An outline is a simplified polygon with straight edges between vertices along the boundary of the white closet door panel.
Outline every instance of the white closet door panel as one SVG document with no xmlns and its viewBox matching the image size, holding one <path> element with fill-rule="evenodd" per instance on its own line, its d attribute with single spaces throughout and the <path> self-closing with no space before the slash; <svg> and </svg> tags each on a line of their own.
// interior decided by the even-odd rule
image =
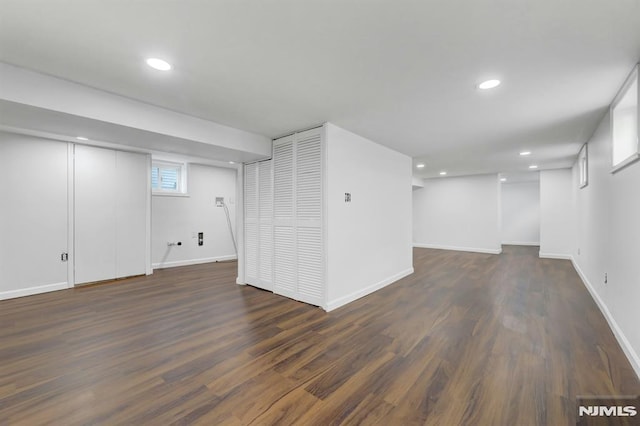
<svg viewBox="0 0 640 426">
<path fill-rule="evenodd" d="M 254 285 L 259 285 L 258 272 L 259 250 L 259 230 L 257 222 L 245 222 L 245 279 L 247 283 Z"/>
<path fill-rule="evenodd" d="M 116 278 L 145 274 L 146 267 L 146 237 L 147 192 L 150 190 L 147 185 L 148 165 L 146 155 L 140 154 L 116 151 L 115 189 L 116 201 Z"/>
<path fill-rule="evenodd" d="M 258 216 L 259 212 L 258 207 L 258 168 L 257 163 L 244 165 L 244 192 L 245 230 L 244 234 L 245 242 L 245 281 L 249 284 L 259 286 L 259 235 Z"/>
<path fill-rule="evenodd" d="M 273 215 L 273 187 L 272 164 L 272 160 L 266 160 L 258 163 L 258 172 L 259 192 L 258 190 L 259 198 L 259 216 L 262 221 L 272 221 Z"/>
<path fill-rule="evenodd" d="M 299 220 L 320 220 L 321 216 L 322 201 L 321 146 L 321 136 L 319 132 L 308 133 L 306 137 L 298 140 L 296 151 L 296 218 Z"/>
<path fill-rule="evenodd" d="M 3 296 L 8 297 L 15 292 L 26 288 L 65 283 L 67 282 L 67 263 L 61 261 L 61 253 L 67 251 L 67 144 L 0 132 L 0 157 L 3 161 L 4 184 L 0 186 L 0 300 Z"/>
<path fill-rule="evenodd" d="M 266 160 L 258 163 L 259 210 L 259 279 L 261 288 L 272 291 L 273 289 L 273 173 L 272 160 Z"/>
<path fill-rule="evenodd" d="M 116 152 L 112 150 L 76 145 L 75 150 L 75 276 L 76 284 L 112 279 L 116 276 L 116 227 L 115 176 Z"/>
<path fill-rule="evenodd" d="M 269 290 L 273 290 L 273 225 L 270 223 L 263 223 L 261 222 L 259 226 L 259 269 L 258 274 L 260 283 L 260 287 Z"/>
<path fill-rule="evenodd" d="M 324 298 L 323 260 L 322 241 L 322 233 L 321 228 L 317 227 L 308 228 L 306 227 L 298 227 L 297 232 L 297 264 L 298 278 L 297 282 L 298 286 L 298 299 L 305 302 L 316 305 L 322 305 Z"/>
<path fill-rule="evenodd" d="M 274 215 L 275 219 L 293 219 L 294 215 L 294 146 L 293 139 L 285 138 L 289 140 L 281 141 L 274 145 L 273 165 L 274 183 Z"/>
<path fill-rule="evenodd" d="M 257 171 L 257 163 L 254 163 L 245 165 L 244 187 L 245 209 L 245 218 L 257 219 L 259 215 L 258 206 L 258 184 L 257 180 L 258 176 Z"/>
<path fill-rule="evenodd" d="M 279 226 L 274 226 L 274 292 L 292 298 L 297 298 L 296 267 L 295 231 L 293 227 Z"/>
</svg>

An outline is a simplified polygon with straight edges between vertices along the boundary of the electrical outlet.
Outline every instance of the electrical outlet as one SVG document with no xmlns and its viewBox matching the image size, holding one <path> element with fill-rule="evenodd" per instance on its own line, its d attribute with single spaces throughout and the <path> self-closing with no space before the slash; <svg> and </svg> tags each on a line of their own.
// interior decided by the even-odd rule
<svg viewBox="0 0 640 426">
<path fill-rule="evenodd" d="M 604 284 L 607 284 L 608 282 L 608 275 L 609 274 L 605 273 L 604 278 Z"/>
<path fill-rule="evenodd" d="M 198 235 L 198 246 L 203 246 L 203 232 L 199 232 Z"/>
<path fill-rule="evenodd" d="M 351 202 L 351 193 L 345 193 L 345 202 Z"/>
<path fill-rule="evenodd" d="M 577 253 L 579 256 L 581 253 L 581 252 L 580 248 L 578 248 Z"/>
</svg>

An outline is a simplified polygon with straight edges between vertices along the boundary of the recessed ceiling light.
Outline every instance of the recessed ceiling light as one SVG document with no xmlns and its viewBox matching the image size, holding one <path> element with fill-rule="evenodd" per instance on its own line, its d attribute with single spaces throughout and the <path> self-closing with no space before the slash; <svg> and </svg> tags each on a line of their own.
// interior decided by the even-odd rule
<svg viewBox="0 0 640 426">
<path fill-rule="evenodd" d="M 507 179 L 505 178 L 500 178 L 500 181 L 503 182 L 507 181 Z"/>
<path fill-rule="evenodd" d="M 530 164 L 529 169 L 536 169 L 539 167 L 536 165 L 531 165 Z"/>
<path fill-rule="evenodd" d="M 77 136 L 76 139 L 78 140 L 87 141 L 88 139 L 88 138 L 81 136 Z"/>
<path fill-rule="evenodd" d="M 230 161 L 227 163 L 231 164 L 235 164 L 235 162 L 234 161 Z"/>
<path fill-rule="evenodd" d="M 491 79 L 483 82 L 478 85 L 478 88 L 484 90 L 495 88 L 501 84 L 500 80 L 495 79 Z"/>
<path fill-rule="evenodd" d="M 523 151 L 518 155 L 523 156 L 527 156 L 531 154 L 531 152 L 529 151 Z"/>
<path fill-rule="evenodd" d="M 157 70 L 163 71 L 167 71 L 171 69 L 171 65 L 167 62 L 161 59 L 157 58 L 149 58 L 145 61 L 149 66 Z"/>
<path fill-rule="evenodd" d="M 421 163 L 420 163 L 415 166 L 418 168 L 424 168 L 425 166 L 425 164 Z"/>
<path fill-rule="evenodd" d="M 444 176 L 445 175 L 448 173 L 445 171 L 441 171 L 439 174 Z"/>
</svg>

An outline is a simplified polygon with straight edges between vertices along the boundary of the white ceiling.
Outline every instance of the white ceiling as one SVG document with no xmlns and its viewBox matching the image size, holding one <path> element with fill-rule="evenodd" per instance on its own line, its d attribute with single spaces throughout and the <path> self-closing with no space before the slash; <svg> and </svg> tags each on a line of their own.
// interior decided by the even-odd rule
<svg viewBox="0 0 640 426">
<path fill-rule="evenodd" d="M 570 166 L 640 55 L 640 0 L 477 0 L 473 1 L 381 0 L 271 0 L 148 1 L 60 0 L 0 0 L 0 61 L 53 75 L 159 106 L 272 137 L 328 121 L 414 157 L 414 163 L 423 162 L 427 165 L 419 175 L 430 178 L 447 169 L 448 175 L 524 171 L 534 161 L 542 169 Z M 174 70 L 163 74 L 148 68 L 143 60 L 152 55 L 173 62 Z M 488 78 L 500 78 L 504 83 L 493 91 L 479 92 L 474 85 Z M 525 148 L 534 152 L 530 158 L 520 158 L 517 153 Z"/>
</svg>

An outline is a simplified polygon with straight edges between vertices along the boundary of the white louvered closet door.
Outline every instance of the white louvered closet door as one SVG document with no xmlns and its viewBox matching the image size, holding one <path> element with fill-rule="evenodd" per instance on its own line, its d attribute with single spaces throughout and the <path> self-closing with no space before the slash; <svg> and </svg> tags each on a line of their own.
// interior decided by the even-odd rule
<svg viewBox="0 0 640 426">
<path fill-rule="evenodd" d="M 294 135 L 274 141 L 273 156 L 274 200 L 274 292 L 292 298 L 297 299 L 297 275 L 295 258 L 296 254 L 294 219 Z"/>
<path fill-rule="evenodd" d="M 313 129 L 296 135 L 296 189 L 295 193 L 296 203 L 296 232 L 298 287 L 298 300 L 317 305 L 323 305 L 324 299 L 324 265 L 322 229 L 322 152 L 321 129 Z"/>
<path fill-rule="evenodd" d="M 273 291 L 273 187 L 272 160 L 258 162 L 258 204 L 259 216 L 258 225 L 259 241 L 258 270 L 259 286 L 264 289 Z"/>
<path fill-rule="evenodd" d="M 273 291 L 273 191 L 272 164 L 271 160 L 259 162 L 245 165 L 244 190 L 245 204 L 245 281 L 249 284 L 267 290 Z"/>
<path fill-rule="evenodd" d="M 274 141 L 274 253 L 274 291 L 279 294 L 315 305 L 323 305 L 325 292 L 322 220 L 322 171 L 323 167 L 321 129 L 317 128 Z"/>
<path fill-rule="evenodd" d="M 259 280 L 258 276 L 259 266 L 259 219 L 258 196 L 258 163 L 246 164 L 244 170 L 244 204 L 245 214 L 244 219 L 245 233 L 245 281 L 249 284 L 259 286 Z"/>
</svg>

